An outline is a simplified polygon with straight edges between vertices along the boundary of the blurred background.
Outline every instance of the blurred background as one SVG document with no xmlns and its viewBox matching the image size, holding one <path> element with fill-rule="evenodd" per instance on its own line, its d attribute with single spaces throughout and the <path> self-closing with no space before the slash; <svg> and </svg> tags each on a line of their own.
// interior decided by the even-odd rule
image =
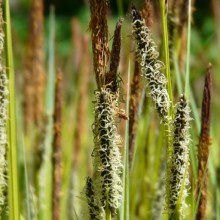
<svg viewBox="0 0 220 220">
<path fill-rule="evenodd" d="M 93 137 L 91 128 L 94 118 L 93 110 L 94 92 L 96 88 L 95 79 L 93 72 L 92 48 L 89 27 L 90 18 L 89 1 L 65 0 L 43 1 L 36 7 L 40 15 L 36 15 L 32 5 L 34 1 L 28 0 L 11 0 L 12 31 L 16 79 L 16 91 L 20 137 L 24 134 L 24 144 L 27 163 L 28 179 L 31 191 L 34 215 L 40 211 L 37 204 L 41 201 L 35 186 L 36 181 L 35 176 L 36 171 L 44 159 L 41 145 L 45 132 L 44 119 L 37 120 L 34 111 L 35 107 L 35 101 L 41 99 L 42 105 L 40 111 L 44 112 L 45 100 L 45 89 L 39 89 L 47 84 L 47 75 L 50 69 L 50 37 L 51 27 L 49 19 L 50 8 L 53 4 L 55 11 L 55 69 L 63 72 L 62 131 L 62 184 L 61 219 L 74 219 L 73 209 L 79 216 L 84 203 L 81 197 L 86 177 L 92 174 L 92 162 L 91 155 L 93 147 Z M 216 212 L 212 212 L 213 209 L 217 210 L 220 203 L 215 203 L 219 188 L 220 164 L 219 160 L 220 156 L 219 118 L 220 104 L 220 16 L 220 0 L 214 0 L 193 0 L 190 65 L 190 84 L 192 92 L 189 100 L 194 104 L 192 114 L 192 147 L 196 150 L 200 129 L 200 120 L 202 97 L 206 68 L 210 62 L 213 68 L 211 136 L 211 161 L 210 170 L 211 174 L 208 213 L 209 219 L 216 217 Z M 148 99 L 143 96 L 140 100 L 141 104 L 138 127 L 138 134 L 136 140 L 135 156 L 133 164 L 131 187 L 133 186 L 131 208 L 131 219 L 148 219 L 149 213 L 146 208 L 152 205 L 149 201 L 152 197 L 148 195 L 142 197 L 143 193 L 152 192 L 153 197 L 156 197 L 155 190 L 151 183 L 150 178 L 155 161 L 160 158 L 154 151 L 158 145 L 159 131 L 159 120 L 153 109 L 149 104 Z M 121 58 L 119 66 L 119 72 L 123 81 L 122 86 L 126 98 L 126 89 L 127 73 L 130 65 L 131 76 L 134 70 L 134 55 L 135 47 L 131 35 L 130 5 L 135 4 L 140 11 L 144 6 L 144 0 L 131 1 L 127 0 L 109 0 L 108 14 L 109 44 L 111 45 L 116 22 L 119 17 L 123 17 Z M 160 49 L 162 36 L 159 1 L 153 1 L 151 31 Z M 183 80 L 185 68 L 186 30 L 180 47 L 183 48 L 183 54 L 178 56 L 178 68 Z M 35 76 L 30 73 L 39 68 L 44 74 L 43 84 L 36 88 L 30 83 Z M 19 160 L 20 168 L 21 194 L 25 189 L 22 177 L 24 167 L 21 156 Z M 123 141 L 124 135 L 125 120 L 120 120 L 119 129 Z M 173 84 L 174 100 L 178 100 L 178 89 L 174 78 Z M 35 56 L 40 60 L 37 64 L 32 61 L 34 53 L 39 54 Z M 39 92 L 42 96 L 32 100 L 32 95 Z M 160 152 L 162 158 L 158 164 L 162 164 L 164 154 Z M 122 103 L 121 107 L 125 109 L 125 103 Z M 174 71 L 170 73 L 175 77 Z"/>
</svg>

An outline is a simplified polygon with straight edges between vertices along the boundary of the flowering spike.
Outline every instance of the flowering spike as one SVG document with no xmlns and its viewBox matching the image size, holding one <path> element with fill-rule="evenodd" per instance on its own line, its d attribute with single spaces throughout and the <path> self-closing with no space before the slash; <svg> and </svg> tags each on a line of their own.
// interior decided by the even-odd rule
<svg viewBox="0 0 220 220">
<path fill-rule="evenodd" d="M 147 85 L 149 89 L 149 93 L 154 101 L 156 108 L 163 122 L 166 122 L 168 118 L 168 112 L 170 105 L 170 99 L 166 88 L 167 80 L 163 73 L 161 71 L 164 66 L 162 62 L 158 60 L 159 53 L 157 50 L 157 46 L 151 37 L 150 31 L 146 25 L 145 27 L 145 23 L 141 15 L 133 5 L 131 13 L 132 15 L 133 25 L 132 23 L 133 29 L 132 33 L 136 41 L 136 46 L 137 58 L 141 68 L 141 72 L 147 81 Z"/>
<path fill-rule="evenodd" d="M 178 103 L 177 104 L 177 108 L 173 125 L 173 138 L 172 142 L 173 146 L 171 151 L 172 151 L 171 155 L 168 162 L 168 171 L 169 173 L 167 181 L 167 193 L 166 197 L 167 205 L 166 210 L 167 208 L 170 219 L 175 215 L 182 216 L 183 218 L 183 210 L 186 206 L 185 201 L 187 194 L 187 188 L 189 184 L 188 174 L 189 160 L 189 151 L 188 147 L 190 140 L 188 129 L 190 128 L 189 124 L 190 118 L 189 113 L 190 115 L 190 109 L 188 105 L 184 96 L 182 95 Z"/>
<path fill-rule="evenodd" d="M 111 93 L 109 89 L 104 89 L 96 92 L 95 117 L 95 121 L 93 125 L 94 141 L 95 146 L 92 155 L 94 158 L 94 168 L 95 172 L 93 178 L 95 197 L 99 207 L 106 208 L 106 201 L 108 202 L 108 206 L 112 209 L 118 209 L 120 206 L 122 198 L 122 185 L 121 176 L 123 167 L 121 163 L 121 157 L 119 149 L 121 142 L 120 137 L 117 130 L 116 121 L 116 111 L 118 103 L 118 97 Z"/>
</svg>

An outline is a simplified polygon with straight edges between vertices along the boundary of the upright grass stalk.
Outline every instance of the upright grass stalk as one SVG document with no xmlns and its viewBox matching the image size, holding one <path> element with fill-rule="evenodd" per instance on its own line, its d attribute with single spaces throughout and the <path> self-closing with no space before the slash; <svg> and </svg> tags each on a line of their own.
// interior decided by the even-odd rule
<svg viewBox="0 0 220 220">
<path fill-rule="evenodd" d="M 40 219 L 47 220 L 52 218 L 51 205 L 52 207 L 52 187 L 51 189 L 52 181 L 52 171 L 51 154 L 52 150 L 53 130 L 53 121 L 54 105 L 55 83 L 55 62 L 54 58 L 55 36 L 55 18 L 54 9 L 55 8 L 51 7 L 50 12 L 50 27 L 49 34 L 50 32 L 49 41 L 49 51 L 48 68 L 48 72 L 47 83 L 45 104 L 46 116 L 46 126 L 45 131 L 46 135 L 43 143 L 44 145 L 44 156 L 42 165 L 40 169 L 39 176 L 39 191 L 40 205 L 39 203 L 40 209 Z"/>
<path fill-rule="evenodd" d="M 17 143 L 16 128 L 15 105 L 14 73 L 13 54 L 12 46 L 11 27 L 10 15 L 9 0 L 5 0 L 4 4 L 5 8 L 6 36 L 6 60 L 7 72 L 9 83 L 9 115 L 8 132 L 9 136 L 8 149 L 8 161 L 9 171 L 8 169 L 9 177 L 9 186 L 8 190 L 9 196 L 9 219 L 12 220 L 19 220 L 20 218 L 19 195 L 18 184 L 18 176 L 17 153 Z"/>
</svg>

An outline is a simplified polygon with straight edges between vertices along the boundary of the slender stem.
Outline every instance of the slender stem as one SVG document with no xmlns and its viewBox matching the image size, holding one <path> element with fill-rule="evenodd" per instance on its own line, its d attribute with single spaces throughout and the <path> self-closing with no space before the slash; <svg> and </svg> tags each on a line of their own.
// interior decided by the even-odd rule
<svg viewBox="0 0 220 220">
<path fill-rule="evenodd" d="M 128 220 L 130 219 L 129 212 L 130 211 L 129 208 L 129 123 L 127 119 L 126 124 L 125 136 L 124 153 L 124 163 L 123 182 L 123 202 L 121 212 L 121 219 L 124 220 Z M 129 62 L 128 72 L 127 91 L 127 102 L 126 107 L 127 115 L 129 115 L 129 109 L 130 91 L 130 60 Z"/>
<path fill-rule="evenodd" d="M 55 43 L 55 10 L 53 6 L 51 6 L 50 9 L 50 26 L 49 33 L 50 31 L 49 42 L 49 48 L 48 67 L 48 81 L 46 93 L 46 98 L 45 102 L 46 110 L 47 114 L 48 114 L 52 115 L 54 110 L 54 99 L 50 97 L 54 97 L 55 90 L 54 86 L 55 82 L 55 60 L 54 53 Z"/>
<path fill-rule="evenodd" d="M 190 47 L 191 31 L 191 0 L 189 0 L 188 5 L 189 3 L 188 8 L 188 23 L 187 40 L 187 46 L 186 63 L 186 69 L 185 86 L 185 96 L 188 101 L 189 99 L 188 100 L 189 92 L 189 83 L 190 67 Z"/>
<path fill-rule="evenodd" d="M 164 56 L 166 68 L 166 75 L 168 82 L 168 93 L 170 98 L 171 104 L 173 100 L 172 89 L 172 85 L 170 73 L 170 67 L 169 52 L 168 35 L 167 18 L 166 11 L 165 0 L 160 0 L 160 6 L 162 22 L 163 34 L 163 42 Z M 172 104 L 170 110 L 170 116 L 172 113 Z"/>
<path fill-rule="evenodd" d="M 17 143 L 16 131 L 16 127 L 15 106 L 15 102 L 14 79 L 14 69 L 13 58 L 12 45 L 11 30 L 10 13 L 9 4 L 9 0 L 5 0 L 5 10 L 6 32 L 6 61 L 7 71 L 9 82 L 9 121 L 8 126 L 9 138 L 8 155 L 9 177 L 9 219 L 12 220 L 19 220 L 20 213 L 19 208 L 19 199 L 18 180 L 17 159 L 17 148 L 16 141 Z"/>
<path fill-rule="evenodd" d="M 106 207 L 106 220 L 111 220 L 112 219 L 111 216 L 111 212 L 108 205 Z"/>
<path fill-rule="evenodd" d="M 45 129 L 44 149 L 45 150 L 44 157 L 45 158 L 41 167 L 39 175 L 39 198 L 40 196 L 39 202 L 40 208 L 39 215 L 41 220 L 48 220 L 52 219 L 52 165 L 51 161 L 52 151 L 53 129 L 53 125 L 54 121 L 53 119 L 54 109 L 54 105 L 55 83 L 55 59 L 54 55 L 55 39 L 55 13 L 54 8 L 52 5 L 50 9 L 49 28 L 49 44 L 48 67 L 48 72 L 47 83 L 45 105 L 46 117 L 47 123 Z"/>
</svg>

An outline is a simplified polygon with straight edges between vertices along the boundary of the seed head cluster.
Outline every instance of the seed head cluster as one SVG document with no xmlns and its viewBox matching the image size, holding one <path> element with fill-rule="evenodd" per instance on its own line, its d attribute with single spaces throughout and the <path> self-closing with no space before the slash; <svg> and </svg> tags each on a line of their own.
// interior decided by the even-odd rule
<svg viewBox="0 0 220 220">
<path fill-rule="evenodd" d="M 140 65 L 142 75 L 147 79 L 147 85 L 149 89 L 149 93 L 154 101 L 156 108 L 160 116 L 162 121 L 167 121 L 168 117 L 168 112 L 170 105 L 170 101 L 168 93 L 166 88 L 167 80 L 163 73 L 160 71 L 164 68 L 164 64 L 160 61 L 158 59 L 159 54 L 157 50 L 157 46 L 151 37 L 150 31 L 146 25 L 140 13 L 133 7 L 131 12 L 132 16 L 132 23 L 133 29 L 132 33 L 136 41 L 136 49 L 138 61 Z"/>
<path fill-rule="evenodd" d="M 169 177 L 167 182 L 168 192 L 166 200 L 167 200 L 167 209 L 170 216 L 175 212 L 182 217 L 184 208 L 186 208 L 185 200 L 187 193 L 189 182 L 188 174 L 189 160 L 189 151 L 188 147 L 190 140 L 188 129 L 190 128 L 189 123 L 190 119 L 189 113 L 190 115 L 190 109 L 188 105 L 184 96 L 182 95 L 178 103 L 177 104 L 177 108 L 173 125 L 173 138 L 172 142 L 173 146 L 172 151 L 172 156 L 169 162 L 170 169 Z"/>
<path fill-rule="evenodd" d="M 112 214 L 116 213 L 116 210 L 120 207 L 122 199 L 122 182 L 121 177 L 123 169 L 123 166 L 121 162 L 121 157 L 119 149 L 121 145 L 121 140 L 117 130 L 117 117 L 118 103 L 119 95 L 115 95 L 118 93 L 114 93 L 108 88 L 103 88 L 99 91 L 96 91 L 95 94 L 96 99 L 95 102 L 95 120 L 92 127 L 93 128 L 94 142 L 94 148 L 92 153 L 93 161 L 94 173 L 92 178 L 88 177 L 85 189 L 84 189 L 87 201 L 89 212 L 90 219 L 98 219 L 100 220 L 105 219 L 106 215 L 105 211 L 106 207 L 110 208 Z"/>
<path fill-rule="evenodd" d="M 104 89 L 96 92 L 95 113 L 95 121 L 93 125 L 94 143 L 94 149 L 92 155 L 94 158 L 94 170 L 96 171 L 94 174 L 94 189 L 96 201 L 98 206 L 105 208 L 107 200 L 108 204 L 111 209 L 115 209 L 119 208 L 121 203 L 122 197 L 122 185 L 121 176 L 123 167 L 121 161 L 121 156 L 119 150 L 121 144 L 121 140 L 117 130 L 115 109 L 117 108 L 118 102 L 118 97 L 114 94 L 108 89 Z"/>
</svg>

